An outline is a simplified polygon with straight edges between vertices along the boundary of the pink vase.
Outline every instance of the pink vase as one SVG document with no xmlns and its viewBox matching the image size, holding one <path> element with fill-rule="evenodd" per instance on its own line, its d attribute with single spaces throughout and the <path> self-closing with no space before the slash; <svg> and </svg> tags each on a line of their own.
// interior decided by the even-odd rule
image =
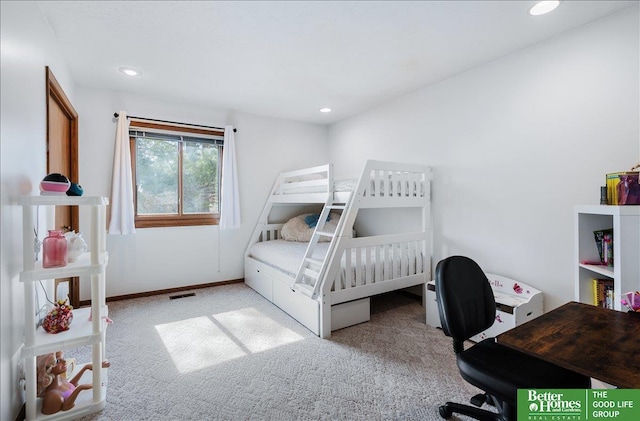
<svg viewBox="0 0 640 421">
<path fill-rule="evenodd" d="M 43 241 L 43 267 L 45 268 L 62 267 L 67 265 L 67 241 L 63 234 L 62 230 L 49 230 L 49 234 Z"/>
</svg>

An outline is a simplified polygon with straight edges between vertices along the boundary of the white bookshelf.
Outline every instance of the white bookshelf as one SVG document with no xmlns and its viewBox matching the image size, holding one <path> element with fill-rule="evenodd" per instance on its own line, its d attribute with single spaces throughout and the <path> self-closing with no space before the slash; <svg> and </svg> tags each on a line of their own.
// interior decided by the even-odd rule
<svg viewBox="0 0 640 421">
<path fill-rule="evenodd" d="M 108 257 L 106 250 L 105 212 L 108 200 L 102 197 L 35 196 L 20 197 L 17 203 L 23 207 L 23 269 L 20 275 L 20 281 L 24 287 L 25 328 L 22 354 L 25 364 L 26 392 L 26 420 L 64 420 L 75 419 L 103 409 L 106 402 L 107 369 L 102 367 L 102 363 L 105 359 L 105 347 L 108 310 L 105 300 L 105 274 Z M 36 260 L 33 235 L 35 210 L 39 206 L 86 206 L 91 209 L 90 238 L 89 251 L 80 256 L 77 261 L 60 268 L 42 268 L 42 259 Z M 92 346 L 92 363 L 93 369 L 84 373 L 81 383 L 92 383 L 93 389 L 81 392 L 72 409 L 49 415 L 42 414 L 40 410 L 42 404 L 41 399 L 37 397 L 36 360 L 37 356 L 84 346 Z M 35 292 L 37 281 L 68 277 L 79 277 L 81 282 L 89 281 L 91 285 L 91 307 L 73 309 L 73 319 L 69 330 L 51 335 L 38 326 Z M 84 364 L 78 364 L 78 369 Z"/>
<path fill-rule="evenodd" d="M 614 309 L 623 310 L 621 303 L 621 294 L 631 291 L 640 290 L 640 206 L 584 205 L 575 206 L 575 299 L 580 302 L 593 304 L 593 297 L 592 280 L 596 278 L 613 280 L 614 294 Z M 613 266 L 594 265 L 580 263 L 584 261 L 599 261 L 600 259 L 594 236 L 594 230 L 613 229 Z"/>
</svg>

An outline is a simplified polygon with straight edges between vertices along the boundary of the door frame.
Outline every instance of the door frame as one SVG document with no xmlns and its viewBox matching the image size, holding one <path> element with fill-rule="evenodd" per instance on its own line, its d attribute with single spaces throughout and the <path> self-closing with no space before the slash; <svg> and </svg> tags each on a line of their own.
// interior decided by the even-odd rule
<svg viewBox="0 0 640 421">
<path fill-rule="evenodd" d="M 46 66 L 45 77 L 46 97 L 46 150 L 47 174 L 50 174 L 49 155 L 50 132 L 49 121 L 49 103 L 50 99 L 54 100 L 65 114 L 70 121 L 70 143 L 69 147 L 70 157 L 70 174 L 68 174 L 69 179 L 78 182 L 78 114 L 52 72 L 49 66 Z M 79 306 L 79 278 L 75 277 L 71 279 L 69 287 L 70 297 L 70 304 L 75 307 Z M 76 205 L 71 208 L 71 229 L 79 233 L 79 210 Z"/>
</svg>

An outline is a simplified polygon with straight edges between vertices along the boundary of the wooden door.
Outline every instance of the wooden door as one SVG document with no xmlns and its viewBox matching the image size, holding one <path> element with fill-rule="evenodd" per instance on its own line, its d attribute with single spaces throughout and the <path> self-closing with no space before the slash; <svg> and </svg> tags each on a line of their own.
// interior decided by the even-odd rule
<svg viewBox="0 0 640 421">
<path fill-rule="evenodd" d="M 47 110 L 47 174 L 54 173 L 59 173 L 68 177 L 70 181 L 78 183 L 78 164 L 77 160 L 78 140 L 78 117 L 77 113 L 48 66 L 46 70 Z M 56 206 L 55 213 L 55 228 L 67 231 L 74 230 L 78 232 L 79 228 L 78 207 Z M 63 278 L 55 280 L 56 300 L 63 297 L 57 297 L 58 285 L 62 283 L 68 282 L 68 292 L 70 304 L 75 307 L 79 307 L 79 283 L 78 278 Z"/>
</svg>

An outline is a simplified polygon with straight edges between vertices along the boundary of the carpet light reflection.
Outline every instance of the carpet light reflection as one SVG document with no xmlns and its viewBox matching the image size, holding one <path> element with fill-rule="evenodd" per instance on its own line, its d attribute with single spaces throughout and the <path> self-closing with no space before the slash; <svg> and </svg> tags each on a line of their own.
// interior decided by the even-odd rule
<svg viewBox="0 0 640 421">
<path fill-rule="evenodd" d="M 254 308 L 251 307 L 224 313 L 198 317 L 155 326 L 157 331 L 179 372 L 186 373 L 198 370 L 251 354 L 257 353 L 295 342 L 304 339 L 304 337 L 279 324 Z"/>
</svg>

